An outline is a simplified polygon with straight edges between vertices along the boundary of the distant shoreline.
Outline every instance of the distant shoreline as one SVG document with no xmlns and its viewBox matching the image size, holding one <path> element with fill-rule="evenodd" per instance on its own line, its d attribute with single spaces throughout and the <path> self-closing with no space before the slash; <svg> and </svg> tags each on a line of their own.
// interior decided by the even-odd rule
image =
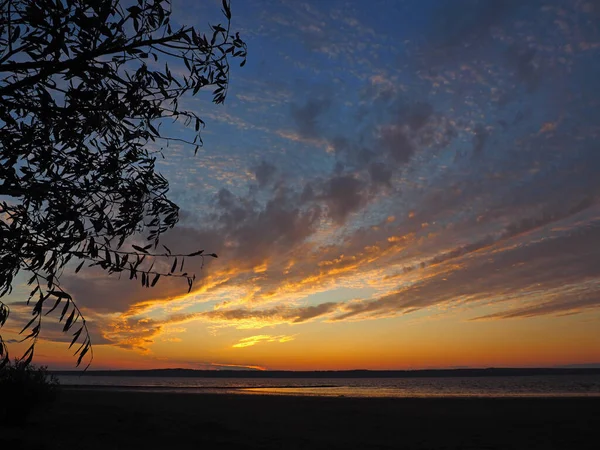
<svg viewBox="0 0 600 450">
<path fill-rule="evenodd" d="M 475 369 L 436 369 L 414 370 L 355 370 L 333 371 L 270 371 L 248 370 L 200 370 L 174 368 L 176 369 L 124 370 L 87 370 L 51 371 L 54 375 L 63 376 L 100 376 L 133 377 L 216 378 L 425 378 L 484 377 L 529 376 L 570 375 L 600 375 L 600 368 L 497 368 Z"/>
</svg>

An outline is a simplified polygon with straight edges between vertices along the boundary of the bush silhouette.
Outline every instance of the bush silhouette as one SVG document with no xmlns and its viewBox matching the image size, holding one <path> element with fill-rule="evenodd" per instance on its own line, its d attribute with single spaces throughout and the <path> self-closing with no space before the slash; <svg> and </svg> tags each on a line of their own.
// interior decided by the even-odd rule
<svg viewBox="0 0 600 450">
<path fill-rule="evenodd" d="M 37 409 L 51 403 L 56 397 L 59 387 L 58 379 L 54 375 L 50 374 L 45 366 L 38 367 L 15 360 L 14 362 L 8 364 L 0 370 L 0 424 L 18 425 L 25 423 L 32 413 Z"/>
</svg>

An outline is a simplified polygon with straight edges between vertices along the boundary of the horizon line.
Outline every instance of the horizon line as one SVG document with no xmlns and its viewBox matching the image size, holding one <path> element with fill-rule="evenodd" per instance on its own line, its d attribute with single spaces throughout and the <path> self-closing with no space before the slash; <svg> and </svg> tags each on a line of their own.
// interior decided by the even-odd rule
<svg viewBox="0 0 600 450">
<path fill-rule="evenodd" d="M 76 369 L 53 369 L 48 371 L 55 373 L 66 372 L 78 373 L 113 372 L 166 372 L 170 371 L 214 373 L 232 372 L 236 373 L 245 372 L 257 374 L 260 373 L 292 373 L 296 374 L 307 373 L 357 373 L 355 372 L 385 373 L 452 372 L 476 371 L 480 372 L 489 371 L 519 371 L 523 372 L 528 371 L 577 371 L 596 370 L 600 371 L 600 363 L 592 363 L 583 365 L 576 365 L 536 367 L 496 367 L 492 366 L 488 367 L 462 367 L 440 368 L 398 369 L 320 369 L 299 370 L 279 369 L 235 368 L 222 368 L 200 369 L 176 367 L 168 368 L 132 369 L 118 369 L 114 368 L 108 369 L 91 369 L 84 371 Z"/>
</svg>

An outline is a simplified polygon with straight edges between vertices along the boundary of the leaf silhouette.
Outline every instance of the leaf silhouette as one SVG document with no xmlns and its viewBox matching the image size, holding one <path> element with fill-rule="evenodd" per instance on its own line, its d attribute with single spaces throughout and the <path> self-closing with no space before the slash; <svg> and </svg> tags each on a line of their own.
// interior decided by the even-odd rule
<svg viewBox="0 0 600 450">
<path fill-rule="evenodd" d="M 221 1 L 225 23 L 212 26 L 209 38 L 190 26 L 173 27 L 170 2 L 92 2 L 69 0 L 25 0 L 9 2 L 10 8 L 0 13 L 6 24 L 0 44 L 0 72 L 7 75 L 0 80 L 0 199 L 9 198 L 10 202 L 0 201 L 0 218 L 12 217 L 10 226 L 1 228 L 0 255 L 16 255 L 0 259 L 0 299 L 11 293 L 18 273 L 27 272 L 27 284 L 33 287 L 27 302 L 35 302 L 31 310 L 39 320 L 63 305 L 59 319 L 66 333 L 82 315 L 74 298 L 61 288 L 61 275 L 72 263 L 76 274 L 87 264 L 110 275 L 127 271 L 130 279 L 141 277 L 143 287 L 155 286 L 161 275 L 185 278 L 189 288 L 195 277 L 182 276 L 185 258 L 163 245 L 167 255 L 154 254 L 162 236 L 179 222 L 179 207 L 168 198 L 169 182 L 157 169 L 154 143 L 181 142 L 196 153 L 202 142 L 201 131 L 205 124 L 195 111 L 183 108 L 179 100 L 212 85 L 214 104 L 223 103 L 229 83 L 230 59 L 246 59 L 246 45 L 237 34 L 229 33 L 232 15 L 230 1 Z M 94 357 L 87 325 L 83 319 L 73 339 L 85 342 L 78 359 L 78 366 L 84 354 Z M 180 119 L 194 136 L 188 139 L 160 125 L 164 119 Z M 173 262 L 171 273 L 162 273 L 156 269 L 159 259 Z M 7 321 L 9 308 L 0 301 L 0 327 Z M 141 233 L 148 238 L 149 244 L 126 246 Z M 0 335 L 0 362 L 8 353 Z M 34 345 L 23 354 L 23 361 L 32 360 Z M 52 307 L 43 315 L 43 304 L 52 296 Z M 33 328 L 31 338 L 37 337 L 41 328 Z M 180 70 L 169 69 L 178 61 Z"/>
</svg>

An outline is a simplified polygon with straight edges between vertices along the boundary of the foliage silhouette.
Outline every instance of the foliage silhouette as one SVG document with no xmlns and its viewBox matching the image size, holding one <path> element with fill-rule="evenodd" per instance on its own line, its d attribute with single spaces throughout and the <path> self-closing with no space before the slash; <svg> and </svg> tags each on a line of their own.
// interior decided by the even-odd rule
<svg viewBox="0 0 600 450">
<path fill-rule="evenodd" d="M 17 424 L 25 422 L 31 413 L 37 408 L 54 400 L 59 388 L 58 380 L 54 375 L 50 374 L 45 366 L 37 367 L 31 364 L 24 364 L 17 360 L 7 364 L 0 370 L 0 397 L 2 401 L 0 405 L 0 423 L 8 423 Z"/>
<path fill-rule="evenodd" d="M 237 34 L 230 33 L 231 12 L 228 0 L 221 0 L 226 24 L 211 25 L 207 36 L 188 26 L 173 27 L 169 0 L 135 0 L 124 6 L 117 0 L 0 0 L 0 298 L 10 293 L 18 272 L 29 272 L 32 289 L 26 304 L 32 305 L 32 319 L 21 332 L 31 343 L 20 362 L 30 364 L 42 325 L 42 318 L 58 308 L 64 332 L 73 331 L 71 346 L 77 345 L 78 367 L 84 358 L 93 359 L 90 335 L 83 315 L 71 296 L 60 287 L 60 275 L 69 263 L 77 262 L 76 273 L 85 265 L 99 267 L 111 274 L 124 272 L 147 287 L 155 286 L 161 276 L 185 277 L 191 290 L 195 275 L 184 272 L 184 257 L 217 257 L 200 250 L 189 254 L 174 254 L 159 243 L 161 235 L 178 222 L 178 206 L 167 198 L 168 182 L 155 168 L 156 159 L 173 140 L 191 145 L 197 153 L 204 123 L 196 113 L 182 108 L 178 101 L 187 93 L 196 94 L 204 87 L 213 88 L 213 103 L 220 104 L 225 101 L 229 80 L 229 58 L 239 58 L 244 66 L 247 46 Z M 166 135 L 160 128 L 164 121 L 181 121 L 195 133 L 192 141 Z M 126 239 L 143 232 L 150 244 L 129 246 Z M 0 368 L 9 361 L 6 346 L 0 335 Z M 153 268 L 157 259 L 168 259 L 171 270 L 162 272 Z M 9 307 L 0 301 L 0 328 L 9 316 Z M 178 71 L 169 69 L 177 64 Z"/>
</svg>

